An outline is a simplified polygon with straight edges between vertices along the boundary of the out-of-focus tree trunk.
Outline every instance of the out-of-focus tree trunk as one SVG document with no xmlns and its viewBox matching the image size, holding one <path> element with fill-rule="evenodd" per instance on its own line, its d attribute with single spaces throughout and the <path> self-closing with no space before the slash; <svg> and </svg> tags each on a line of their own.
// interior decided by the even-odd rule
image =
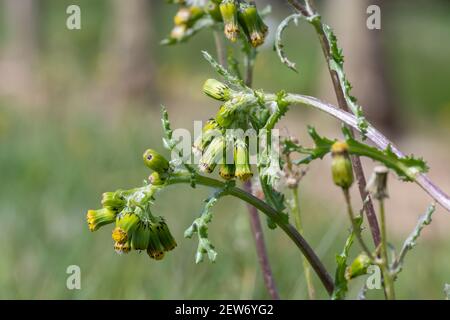
<svg viewBox="0 0 450 320">
<path fill-rule="evenodd" d="M 108 71 L 108 77 L 113 75 L 111 87 L 114 91 L 114 98 L 124 101 L 146 102 L 152 97 L 154 81 L 153 71 L 154 71 L 151 49 L 151 33 L 152 29 L 150 12 L 152 4 L 150 0 L 114 0 L 113 4 L 114 10 L 112 21 L 112 34 L 108 39 L 111 56 L 109 60 Z"/>
<path fill-rule="evenodd" d="M 353 86 L 352 94 L 358 98 L 359 104 L 363 106 L 367 118 L 374 124 L 390 136 L 398 134 L 400 130 L 393 96 L 386 71 L 382 41 L 383 32 L 389 32 L 384 29 L 382 0 L 328 0 L 321 2 L 324 6 L 323 14 L 325 22 L 333 28 L 337 36 L 339 45 L 343 50 L 345 58 L 344 67 L 347 77 Z M 369 15 L 365 12 L 371 4 L 377 4 L 381 9 L 381 30 L 369 30 L 365 24 Z M 327 100 L 336 103 L 331 81 L 327 70 L 324 70 L 321 80 L 320 96 Z"/>
<path fill-rule="evenodd" d="M 38 9 L 39 1 L 35 0 L 3 0 L 3 16 L 5 20 L 6 34 L 6 41 L 4 49 L 0 57 L 0 95 L 6 95 L 25 103 L 33 103 L 38 93 L 37 85 L 36 66 L 38 53 L 37 28 Z"/>
</svg>

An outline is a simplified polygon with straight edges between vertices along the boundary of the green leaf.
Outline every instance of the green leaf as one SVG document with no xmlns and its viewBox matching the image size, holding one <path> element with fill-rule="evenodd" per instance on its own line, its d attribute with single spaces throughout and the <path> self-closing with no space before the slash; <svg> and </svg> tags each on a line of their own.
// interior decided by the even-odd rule
<svg viewBox="0 0 450 320">
<path fill-rule="evenodd" d="M 358 141 L 351 137 L 347 128 L 344 127 L 343 130 L 346 137 L 346 141 L 349 147 L 349 153 L 361 156 L 365 156 L 382 163 L 387 167 L 395 171 L 399 177 L 401 179 L 405 181 L 414 181 L 417 174 L 428 172 L 428 167 L 425 161 L 421 158 L 415 158 L 411 155 L 403 158 L 398 157 L 392 150 L 390 144 L 385 150 L 381 150 Z"/>
<path fill-rule="evenodd" d="M 347 128 L 343 127 L 343 132 L 349 147 L 348 153 L 367 157 L 382 163 L 387 167 L 395 171 L 399 178 L 405 181 L 414 181 L 418 173 L 424 173 L 428 171 L 428 167 L 425 161 L 421 158 L 416 158 L 412 156 L 402 157 L 398 157 L 392 150 L 390 144 L 385 150 L 381 150 L 358 141 L 353 138 Z M 307 164 L 318 158 L 323 158 L 323 156 L 330 152 L 332 146 L 335 141 L 320 136 L 313 127 L 309 127 L 308 131 L 315 144 L 315 148 L 307 148 L 297 145 L 291 141 L 286 141 L 285 143 L 284 152 L 296 152 L 309 155 L 307 157 L 294 161 L 295 164 Z"/>
<path fill-rule="evenodd" d="M 220 75 L 230 84 L 243 89 L 249 90 L 249 88 L 245 86 L 244 81 L 237 76 L 233 74 L 216 61 L 207 51 L 202 51 L 202 53 L 204 57 L 211 65 L 216 72 Z"/>
<path fill-rule="evenodd" d="M 399 256 L 397 260 L 394 264 L 393 268 L 396 275 L 401 272 L 406 254 L 414 248 L 423 228 L 431 223 L 432 219 L 432 215 L 435 211 L 435 204 L 431 204 L 427 209 L 425 213 L 421 216 L 414 229 L 405 241 L 403 245 Z"/>
<path fill-rule="evenodd" d="M 198 237 L 198 245 L 196 254 L 195 259 L 196 263 L 202 262 L 205 254 L 206 254 L 211 262 L 215 262 L 217 255 L 214 245 L 213 246 L 208 237 L 208 223 L 210 223 L 212 219 L 212 208 L 217 202 L 219 198 L 223 195 L 224 189 L 220 189 L 215 191 L 213 195 L 205 201 L 205 205 L 201 214 L 199 218 L 195 219 L 191 226 L 185 231 L 184 236 L 187 238 L 191 238 L 196 233 Z"/>
<path fill-rule="evenodd" d="M 180 141 L 173 139 L 173 131 L 171 128 L 169 117 L 167 110 L 164 106 L 161 106 L 161 110 L 162 116 L 161 120 L 163 131 L 164 136 L 163 137 L 163 144 L 165 148 L 171 151 L 176 150 L 181 159 L 181 163 L 187 170 L 193 174 L 195 171 L 194 167 L 188 164 L 186 160 L 190 160 L 190 155 L 184 155 L 185 159 L 182 158 L 183 154 L 182 150 L 177 150 L 177 145 Z M 195 181 L 191 181 L 191 186 L 195 187 Z"/>
<path fill-rule="evenodd" d="M 295 72 L 298 72 L 296 68 L 296 64 L 295 63 L 290 61 L 287 56 L 283 50 L 284 46 L 282 43 L 282 35 L 284 31 L 292 20 L 293 21 L 297 24 L 297 20 L 300 18 L 304 18 L 304 16 L 300 14 L 292 14 L 284 19 L 279 25 L 277 29 L 276 34 L 275 44 L 274 46 L 277 53 L 282 63 L 286 65 L 287 67 Z"/>
<path fill-rule="evenodd" d="M 260 181 L 261 185 L 265 198 L 266 202 L 275 209 L 278 213 L 278 218 L 284 223 L 289 223 L 289 218 L 288 214 L 283 211 L 286 209 L 285 198 L 284 194 L 277 191 L 269 184 L 266 177 L 260 177 Z M 271 229 L 275 229 L 277 225 L 273 219 L 268 218 L 267 221 L 268 227 Z"/>
<path fill-rule="evenodd" d="M 355 234 L 353 230 L 348 237 L 344 246 L 343 250 L 340 254 L 336 256 L 336 261 L 337 265 L 335 273 L 335 288 L 332 295 L 332 300 L 339 300 L 344 299 L 348 290 L 348 281 L 345 276 L 345 274 L 347 267 L 347 262 L 349 254 L 349 251 L 354 241 Z M 355 224 L 360 228 L 363 220 L 361 215 L 355 219 Z"/>
<path fill-rule="evenodd" d="M 288 147 L 291 153 L 294 151 L 303 154 L 307 154 L 309 155 L 305 158 L 294 161 L 295 164 L 307 164 L 316 159 L 322 159 L 326 154 L 330 152 L 332 146 L 335 140 L 331 140 L 320 136 L 316 131 L 314 127 L 308 125 L 308 132 L 310 136 L 313 140 L 315 144 L 315 148 L 305 148 L 301 146 L 296 146 L 292 141 L 288 143 Z"/>
</svg>

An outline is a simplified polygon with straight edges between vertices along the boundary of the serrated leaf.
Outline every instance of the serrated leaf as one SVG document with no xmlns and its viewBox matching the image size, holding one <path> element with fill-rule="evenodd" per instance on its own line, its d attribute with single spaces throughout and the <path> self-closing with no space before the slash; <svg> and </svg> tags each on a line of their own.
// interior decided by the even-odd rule
<svg viewBox="0 0 450 320">
<path fill-rule="evenodd" d="M 302 154 L 308 154 L 309 156 L 305 158 L 294 161 L 295 164 L 307 164 L 316 159 L 322 159 L 326 154 L 330 152 L 332 146 L 335 140 L 331 140 L 325 137 L 321 137 L 317 132 L 314 127 L 308 125 L 308 132 L 310 136 L 313 140 L 315 144 L 315 148 L 305 148 L 301 146 L 296 146 L 291 142 L 289 145 L 291 150 L 298 152 Z"/>
<path fill-rule="evenodd" d="M 237 76 L 233 74 L 230 72 L 220 64 L 206 51 L 202 51 L 202 53 L 204 57 L 210 64 L 216 72 L 220 75 L 230 84 L 243 89 L 249 90 L 249 88 L 245 86 L 244 81 Z"/>
<path fill-rule="evenodd" d="M 197 251 L 195 257 L 196 264 L 202 262 L 205 254 L 206 254 L 211 262 L 215 262 L 217 255 L 215 248 L 210 241 L 208 237 L 208 223 L 210 223 L 212 219 L 212 208 L 217 202 L 219 198 L 223 195 L 224 189 L 219 189 L 214 192 L 212 196 L 205 201 L 205 205 L 200 216 L 196 219 L 194 221 L 190 227 L 183 233 L 186 238 L 192 238 L 193 234 L 197 234 L 198 238 L 198 244 Z"/>
<path fill-rule="evenodd" d="M 332 295 L 332 300 L 339 300 L 344 299 L 348 290 L 348 281 L 345 276 L 345 272 L 348 266 L 347 262 L 350 249 L 354 241 L 355 234 L 353 230 L 348 237 L 346 241 L 342 253 L 336 256 L 336 261 L 337 265 L 335 273 L 335 288 Z M 359 229 L 363 221 L 362 216 L 358 216 L 360 217 L 355 218 L 355 224 Z"/>
<path fill-rule="evenodd" d="M 425 161 L 421 158 L 417 158 L 410 156 L 399 158 L 392 150 L 390 144 L 385 150 L 381 150 L 358 141 L 353 138 L 347 128 L 343 127 L 343 132 L 349 148 L 348 151 L 350 154 L 367 157 L 382 163 L 387 167 L 393 170 L 397 174 L 399 178 L 405 181 L 414 181 L 418 173 L 424 173 L 428 171 L 428 167 Z M 315 144 L 315 148 L 307 148 L 297 145 L 291 141 L 285 141 L 285 152 L 296 152 L 309 155 L 307 157 L 294 161 L 295 164 L 306 164 L 329 153 L 335 140 L 331 140 L 320 136 L 313 127 L 309 127 L 308 131 Z"/>
</svg>

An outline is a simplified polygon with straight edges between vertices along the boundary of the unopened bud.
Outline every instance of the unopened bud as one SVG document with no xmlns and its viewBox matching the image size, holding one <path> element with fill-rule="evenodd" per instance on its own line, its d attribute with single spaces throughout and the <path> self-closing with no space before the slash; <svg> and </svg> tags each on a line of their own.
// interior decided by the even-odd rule
<svg viewBox="0 0 450 320">
<path fill-rule="evenodd" d="M 167 172 L 169 168 L 169 163 L 166 158 L 154 150 L 153 149 L 149 149 L 144 152 L 143 157 L 144 162 L 146 166 L 153 170 L 157 172 Z"/>
<path fill-rule="evenodd" d="M 225 163 L 221 165 L 219 172 L 219 174 L 223 179 L 228 180 L 234 178 L 235 174 L 235 165 L 233 164 L 229 164 Z"/>
<path fill-rule="evenodd" d="M 241 3 L 239 8 L 239 12 L 238 17 L 246 35 L 250 42 L 253 47 L 256 47 L 264 43 L 268 28 L 264 23 L 257 11 L 256 5 L 253 3 L 249 4 L 245 3 Z"/>
<path fill-rule="evenodd" d="M 215 118 L 217 122 L 221 127 L 226 128 L 227 128 L 234 122 L 235 118 L 236 111 L 236 107 L 227 103 L 223 105 L 222 105 L 217 113 Z"/>
<path fill-rule="evenodd" d="M 218 1 L 210 0 L 207 4 L 205 8 L 205 11 L 210 15 L 212 19 L 218 22 L 222 21 L 222 17 L 219 6 L 221 1 L 220 0 Z"/>
<path fill-rule="evenodd" d="M 239 32 L 239 28 L 237 14 L 238 13 L 236 0 L 223 0 L 219 7 L 222 17 L 224 24 L 224 32 L 226 37 L 233 42 L 236 42 Z"/>
<path fill-rule="evenodd" d="M 223 156 L 225 148 L 225 137 L 219 136 L 213 139 L 202 156 L 200 160 L 199 167 L 200 171 L 207 173 L 212 173 L 214 170 L 217 164 Z"/>
<path fill-rule="evenodd" d="M 332 154 L 332 165 L 331 163 L 332 171 L 332 176 L 334 183 L 344 189 L 349 189 L 352 184 L 354 179 L 353 175 L 352 164 L 348 154 L 348 146 L 346 142 L 338 141 L 333 144 L 331 148 Z"/>
<path fill-rule="evenodd" d="M 349 280 L 359 276 L 367 273 L 367 270 L 371 263 L 371 259 L 367 255 L 366 253 L 361 253 L 361 254 L 357 256 L 350 266 L 346 269 L 345 276 L 346 279 Z"/>
<path fill-rule="evenodd" d="M 229 87 L 225 84 L 217 80 L 213 79 L 210 79 L 206 80 L 203 86 L 203 92 L 210 97 L 217 100 L 222 101 L 228 101 L 231 97 L 231 91 Z"/>
<path fill-rule="evenodd" d="M 253 176 L 251 169 L 249 162 L 249 154 L 248 147 L 244 140 L 238 138 L 235 143 L 235 152 L 234 157 L 236 170 L 235 171 L 235 176 L 244 182 Z"/>
<path fill-rule="evenodd" d="M 118 214 L 114 211 L 107 208 L 101 208 L 103 209 L 95 210 L 88 210 L 86 217 L 88 225 L 90 231 L 94 231 L 98 230 L 101 226 L 112 223 L 116 220 L 116 215 Z"/>
</svg>

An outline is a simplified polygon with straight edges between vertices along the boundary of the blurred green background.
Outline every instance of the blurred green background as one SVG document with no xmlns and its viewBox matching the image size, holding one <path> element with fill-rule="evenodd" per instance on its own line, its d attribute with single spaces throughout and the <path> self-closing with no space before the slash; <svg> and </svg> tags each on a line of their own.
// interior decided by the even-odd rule
<svg viewBox="0 0 450 320">
<path fill-rule="evenodd" d="M 209 190 L 176 185 L 158 195 L 155 211 L 165 216 L 179 245 L 161 261 L 151 260 L 144 254 L 117 255 L 113 249 L 109 226 L 90 234 L 85 221 L 86 209 L 99 207 L 101 192 L 140 185 L 149 173 L 141 163 L 141 153 L 148 147 L 162 150 L 159 109 L 162 103 L 168 108 L 174 127 L 193 128 L 192 120 L 207 120 L 219 105 L 201 94 L 203 80 L 215 75 L 200 55 L 201 48 L 215 54 L 211 31 L 203 31 L 188 43 L 170 47 L 159 46 L 159 41 L 169 34 L 177 7 L 163 1 L 79 0 L 0 0 L 0 251 L 0 298 L 5 299 L 264 299 L 268 298 L 257 260 L 245 205 L 234 199 L 223 199 L 216 207 L 210 229 L 210 238 L 219 252 L 217 263 L 194 264 L 196 240 L 183 239 L 183 232 L 198 214 Z M 317 1 L 326 21 L 335 26 L 346 56 L 350 79 L 362 104 L 370 106 L 369 115 L 404 152 L 423 156 L 431 165 L 430 178 L 449 192 L 450 134 L 450 3 L 446 1 L 380 1 L 382 12 L 382 30 L 368 31 L 365 25 L 367 6 L 373 2 L 346 0 Z M 286 51 L 291 59 L 298 62 L 300 74 L 292 73 L 279 62 L 272 48 L 273 34 L 269 35 L 268 44 L 261 48 L 255 72 L 255 86 L 268 92 L 281 90 L 317 95 L 334 103 L 317 40 L 310 26 L 302 23 L 288 28 L 285 35 Z M 329 159 L 312 164 L 301 185 L 300 194 L 306 237 L 333 274 L 335 266 L 335 254 L 341 251 L 348 229 L 343 199 L 329 178 Z M 444 299 L 443 285 L 450 282 L 450 215 L 438 206 L 433 225 L 427 228 L 414 251 L 407 256 L 405 268 L 397 282 L 398 297 L 404 299 Z M 282 299 L 307 299 L 300 254 L 280 230 L 268 231 L 263 220 L 266 241 L 275 279 Z M 388 217 L 390 240 L 398 249 L 430 201 L 416 185 L 399 183 L 392 175 Z M 293 107 L 281 126 L 308 144 L 305 124 L 313 124 L 321 132 L 331 136 L 339 136 L 339 124 L 325 115 L 300 107 Z M 267 22 L 272 32 L 290 10 L 285 1 L 272 1 L 273 12 Z M 82 30 L 68 30 L 66 9 L 72 3 L 81 7 Z M 70 264 L 81 267 L 81 290 L 68 290 L 66 269 Z M 355 298 L 362 282 L 351 283 L 349 298 Z M 328 298 L 316 277 L 314 278 L 318 298 Z M 381 290 L 370 290 L 367 298 L 383 298 Z M 365 160 L 367 175 L 374 163 Z M 355 207 L 361 205 L 354 192 Z M 257 1 L 261 7 L 271 1 Z M 359 253 L 355 245 L 351 255 Z"/>
</svg>

